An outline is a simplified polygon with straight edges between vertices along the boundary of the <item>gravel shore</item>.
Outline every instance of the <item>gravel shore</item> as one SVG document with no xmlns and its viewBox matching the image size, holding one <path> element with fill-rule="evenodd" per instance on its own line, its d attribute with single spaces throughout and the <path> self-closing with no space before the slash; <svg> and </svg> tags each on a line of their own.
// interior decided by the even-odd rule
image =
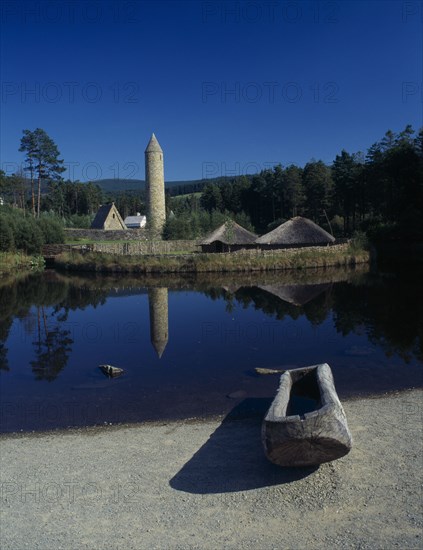
<svg viewBox="0 0 423 550">
<path fill-rule="evenodd" d="M 361 548 L 365 549 L 422 548 L 423 391 L 412 391 L 371 399 L 343 402 L 354 441 L 353 450 L 346 457 L 315 469 L 283 469 L 272 465 L 265 458 L 261 447 L 259 418 L 195 420 L 125 426 L 114 426 L 40 434 L 5 435 L 0 440 L 1 525 L 0 544 L 2 550 L 117 549 L 280 549 Z"/>
</svg>

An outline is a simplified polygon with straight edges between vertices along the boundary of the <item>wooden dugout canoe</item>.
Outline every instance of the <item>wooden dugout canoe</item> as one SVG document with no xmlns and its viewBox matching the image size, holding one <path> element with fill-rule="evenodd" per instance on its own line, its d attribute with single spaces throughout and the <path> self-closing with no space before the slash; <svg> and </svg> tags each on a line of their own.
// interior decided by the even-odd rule
<svg viewBox="0 0 423 550">
<path fill-rule="evenodd" d="M 335 389 L 333 377 L 329 365 L 325 363 L 304 368 L 286 371 L 281 377 L 278 391 L 264 419 L 262 426 L 262 439 L 267 459 L 280 466 L 312 466 L 337 459 L 347 454 L 352 446 L 352 437 L 348 427 L 345 413 Z"/>
</svg>

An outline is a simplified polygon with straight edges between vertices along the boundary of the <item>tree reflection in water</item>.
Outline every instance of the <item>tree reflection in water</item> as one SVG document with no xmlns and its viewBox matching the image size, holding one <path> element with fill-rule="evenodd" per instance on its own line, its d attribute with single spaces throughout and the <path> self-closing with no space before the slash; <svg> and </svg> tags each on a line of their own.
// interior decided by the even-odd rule
<svg viewBox="0 0 423 550">
<path fill-rule="evenodd" d="M 72 349 L 70 345 L 74 342 L 70 337 L 70 330 L 63 328 L 58 325 L 53 328 L 49 329 L 45 310 L 44 306 L 37 306 L 38 334 L 38 339 L 34 343 L 36 359 L 30 362 L 33 371 L 35 375 L 36 380 L 42 380 L 53 381 L 59 373 L 66 365 Z"/>
<path fill-rule="evenodd" d="M 251 307 L 279 320 L 288 317 L 295 320 L 303 316 L 314 326 L 320 325 L 332 316 L 334 329 L 342 336 L 365 333 L 369 342 L 382 348 L 387 356 L 397 354 L 407 363 L 414 359 L 423 361 L 422 343 L 423 339 L 423 291 L 421 283 L 422 272 L 411 271 L 386 274 L 340 270 L 305 270 L 286 273 L 197 275 L 157 277 L 68 276 L 50 271 L 37 275 L 5 281 L 0 284 L 0 369 L 9 370 L 8 351 L 6 343 L 15 318 L 24 321 L 24 328 L 33 335 L 36 330 L 34 346 L 35 357 L 30 363 L 36 379 L 53 381 L 65 367 L 71 354 L 73 341 L 66 323 L 70 311 L 83 310 L 89 306 L 95 308 L 104 303 L 112 290 L 135 292 L 155 288 L 175 290 L 192 290 L 203 293 L 212 300 L 224 300 L 228 314 L 238 307 L 247 309 Z"/>
<path fill-rule="evenodd" d="M 343 336 L 365 333 L 369 342 L 382 348 L 388 358 L 397 354 L 408 364 L 413 358 L 423 362 L 423 287 L 421 283 L 423 273 L 416 270 L 386 274 L 366 272 L 323 284 L 321 275 L 318 283 L 293 284 L 291 279 L 285 286 L 279 281 L 271 285 L 243 286 L 231 292 L 223 288 L 204 291 L 212 300 L 225 299 L 227 306 L 227 310 L 232 312 L 237 304 L 245 309 L 251 306 L 279 320 L 289 317 L 295 321 L 303 316 L 314 326 L 321 325 L 332 313 L 335 331 Z M 300 304 L 297 296 L 305 298 Z"/>
<path fill-rule="evenodd" d="M 72 348 L 72 340 L 70 331 L 65 324 L 70 310 L 83 309 L 89 305 L 95 307 L 99 304 L 105 302 L 108 292 L 94 287 L 76 286 L 68 279 L 47 271 L 45 273 L 3 281 L 0 287 L 0 369 L 9 371 L 6 342 L 13 323 L 14 317 L 24 321 L 23 326 L 28 335 L 35 335 L 34 348 L 35 357 L 30 363 L 36 380 L 42 380 L 53 381 L 67 364 Z"/>
</svg>

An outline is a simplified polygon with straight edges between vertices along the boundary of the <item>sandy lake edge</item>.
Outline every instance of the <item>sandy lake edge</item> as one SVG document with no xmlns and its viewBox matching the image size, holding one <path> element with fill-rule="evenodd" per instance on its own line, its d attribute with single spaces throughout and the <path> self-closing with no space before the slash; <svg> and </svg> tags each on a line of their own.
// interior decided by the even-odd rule
<svg viewBox="0 0 423 550">
<path fill-rule="evenodd" d="M 4 434 L 0 440 L 1 531 L 0 542 L 2 549 L 141 548 L 302 548 L 421 548 L 422 541 L 423 392 L 418 389 L 380 396 L 343 401 L 354 442 L 353 450 L 346 457 L 313 470 L 276 468 L 265 460 L 260 441 L 260 422 L 254 418 L 229 421 L 216 418 L 99 427 L 40 433 Z"/>
</svg>

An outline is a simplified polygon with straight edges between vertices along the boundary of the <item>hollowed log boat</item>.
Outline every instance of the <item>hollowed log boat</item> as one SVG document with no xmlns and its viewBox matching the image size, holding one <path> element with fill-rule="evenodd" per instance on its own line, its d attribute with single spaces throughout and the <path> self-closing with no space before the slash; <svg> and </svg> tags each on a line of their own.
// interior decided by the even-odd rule
<svg viewBox="0 0 423 550">
<path fill-rule="evenodd" d="M 280 466 L 312 466 L 337 459 L 347 454 L 352 446 L 352 437 L 347 424 L 346 415 L 336 392 L 332 373 L 328 363 L 292 370 L 287 370 L 281 377 L 278 391 L 263 421 L 262 428 L 262 439 L 267 459 Z"/>
</svg>

